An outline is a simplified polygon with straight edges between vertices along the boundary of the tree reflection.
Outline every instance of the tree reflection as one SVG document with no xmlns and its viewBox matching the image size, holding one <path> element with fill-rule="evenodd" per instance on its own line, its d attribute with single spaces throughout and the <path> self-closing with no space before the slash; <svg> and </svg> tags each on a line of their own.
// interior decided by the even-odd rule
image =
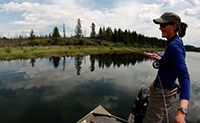
<svg viewBox="0 0 200 123">
<path fill-rule="evenodd" d="M 149 58 L 145 56 L 137 53 L 115 53 L 111 54 L 106 54 L 90 55 L 89 61 L 90 59 L 90 64 L 89 68 L 92 73 L 95 69 L 95 62 L 97 62 L 99 68 L 103 68 L 102 69 L 106 67 L 106 68 L 113 67 L 120 67 L 121 65 L 125 66 L 134 65 L 137 63 L 144 61 L 148 59 Z M 74 63 L 77 75 L 80 75 L 81 71 L 81 67 L 83 60 L 84 56 L 75 56 L 70 58 L 74 58 Z M 61 58 L 62 57 L 51 57 L 50 59 L 49 57 L 49 61 L 53 63 L 53 64 L 56 69 L 59 65 Z M 65 71 L 66 57 L 63 57 L 63 71 Z M 36 59 L 31 59 L 31 63 L 33 67 Z"/>
<path fill-rule="evenodd" d="M 65 67 L 66 57 L 63 57 L 63 71 L 65 71 Z"/>
<path fill-rule="evenodd" d="M 35 58 L 31 58 L 31 61 L 30 62 L 33 68 L 35 65 L 36 59 Z"/>
<path fill-rule="evenodd" d="M 75 59 L 74 64 L 77 71 L 77 75 L 80 75 L 81 66 L 82 64 L 83 56 L 75 56 L 74 61 Z"/>
<path fill-rule="evenodd" d="M 89 67 L 91 72 L 93 72 L 95 69 L 95 57 L 90 56 L 90 58 L 91 66 Z"/>
<path fill-rule="evenodd" d="M 56 69 L 59 65 L 60 57 L 53 57 L 49 58 L 50 63 L 52 61 L 54 65 L 54 66 Z"/>
<path fill-rule="evenodd" d="M 95 68 L 94 66 L 95 62 L 95 59 L 98 63 L 99 68 L 104 68 L 104 67 L 108 68 L 111 67 L 112 64 L 114 68 L 115 67 L 120 67 L 121 65 L 128 66 L 131 64 L 131 65 L 135 65 L 138 61 L 138 63 L 148 59 L 149 58 L 145 56 L 137 53 L 133 53 L 119 54 L 116 53 L 112 54 L 108 54 L 92 55 L 90 57 L 91 66 L 90 68 L 92 72 Z"/>
</svg>

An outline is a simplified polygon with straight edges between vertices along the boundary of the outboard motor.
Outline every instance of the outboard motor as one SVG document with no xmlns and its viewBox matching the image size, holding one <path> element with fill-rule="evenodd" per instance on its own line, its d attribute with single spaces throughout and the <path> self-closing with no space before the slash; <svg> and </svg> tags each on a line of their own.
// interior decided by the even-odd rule
<svg viewBox="0 0 200 123">
<path fill-rule="evenodd" d="M 129 117 L 128 122 L 131 123 L 142 123 L 142 121 L 145 115 L 149 101 L 149 99 L 150 93 L 149 88 L 142 87 L 139 92 L 136 99 L 134 104 L 131 110 L 132 110 Z"/>
</svg>

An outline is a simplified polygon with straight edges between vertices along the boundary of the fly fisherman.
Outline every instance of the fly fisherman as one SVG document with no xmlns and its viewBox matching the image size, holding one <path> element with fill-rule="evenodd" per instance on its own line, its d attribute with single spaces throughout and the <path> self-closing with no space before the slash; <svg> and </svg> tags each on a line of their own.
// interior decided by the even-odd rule
<svg viewBox="0 0 200 123">
<path fill-rule="evenodd" d="M 146 54 L 151 58 L 157 60 L 159 60 L 159 69 L 155 80 L 153 84 L 150 88 L 150 101 L 144 118 L 143 123 L 162 123 L 163 119 L 166 113 L 166 115 L 169 123 L 168 112 L 169 109 L 175 101 L 177 92 L 178 92 L 178 88 L 176 84 L 177 77 L 180 85 L 180 103 L 175 117 L 173 121 L 175 123 L 185 123 L 185 120 L 187 112 L 188 105 L 190 97 L 190 82 L 188 70 L 185 62 L 185 58 L 186 52 L 182 41 L 180 38 L 185 36 L 185 32 L 186 30 L 187 24 L 181 21 L 180 17 L 174 13 L 170 12 L 165 12 L 167 13 L 162 14 L 160 18 L 154 19 L 153 20 L 154 23 L 160 25 L 160 29 L 162 33 L 162 37 L 167 39 L 167 45 L 163 56 L 161 58 L 159 55 L 152 53 L 144 53 Z"/>
</svg>

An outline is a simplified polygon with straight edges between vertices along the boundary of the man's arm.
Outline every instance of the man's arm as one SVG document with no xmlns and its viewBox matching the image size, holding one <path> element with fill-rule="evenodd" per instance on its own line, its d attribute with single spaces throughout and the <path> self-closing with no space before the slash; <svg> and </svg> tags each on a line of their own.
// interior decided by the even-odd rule
<svg viewBox="0 0 200 123">
<path fill-rule="evenodd" d="M 174 119 L 173 123 L 186 123 L 185 119 L 186 117 L 186 113 L 185 115 L 182 111 L 178 110 Z M 179 108 L 182 108 L 187 109 L 188 107 L 189 101 L 184 99 L 181 99 L 180 102 Z"/>
</svg>

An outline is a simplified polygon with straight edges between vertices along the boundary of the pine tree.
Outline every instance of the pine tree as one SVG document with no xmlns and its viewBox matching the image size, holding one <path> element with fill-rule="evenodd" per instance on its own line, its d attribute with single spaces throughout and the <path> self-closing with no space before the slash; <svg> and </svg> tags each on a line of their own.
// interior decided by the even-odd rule
<svg viewBox="0 0 200 123">
<path fill-rule="evenodd" d="M 118 42 L 119 40 L 117 30 L 115 27 L 114 32 L 112 35 L 112 42 Z"/>
<path fill-rule="evenodd" d="M 123 35 L 123 32 L 119 27 L 118 31 L 118 35 L 117 33 L 119 41 L 119 42 L 123 42 L 123 37 L 122 39 Z"/>
<path fill-rule="evenodd" d="M 91 28 L 92 30 L 90 36 L 91 38 L 95 38 L 96 36 L 95 28 L 95 24 L 93 23 L 92 22 Z"/>
<path fill-rule="evenodd" d="M 101 27 L 100 26 L 98 37 L 98 39 L 102 40 L 103 38 L 103 32 Z"/>
<path fill-rule="evenodd" d="M 35 37 L 33 29 L 32 28 L 30 35 L 30 40 L 33 40 Z"/>
<path fill-rule="evenodd" d="M 105 27 L 103 27 L 102 34 L 102 39 L 105 40 L 106 38 L 106 31 Z"/>
<path fill-rule="evenodd" d="M 81 22 L 80 18 L 78 18 L 76 27 L 75 32 L 75 37 L 79 38 L 82 37 L 82 31 L 81 26 Z"/>
<path fill-rule="evenodd" d="M 61 37 L 59 33 L 59 31 L 57 27 L 56 26 L 53 30 L 52 39 L 53 39 L 51 43 L 51 44 L 55 45 L 58 44 L 59 40 L 60 36 Z"/>
<path fill-rule="evenodd" d="M 55 27 L 53 31 L 53 35 L 52 36 L 53 38 L 57 38 L 61 37 L 59 33 L 59 31 L 57 27 Z"/>
<path fill-rule="evenodd" d="M 129 41 L 128 32 L 126 29 L 123 34 L 123 42 L 126 44 L 124 45 L 128 45 Z"/>
<path fill-rule="evenodd" d="M 106 39 L 107 41 L 111 41 L 112 37 L 112 30 L 109 26 L 106 30 Z"/>
</svg>

